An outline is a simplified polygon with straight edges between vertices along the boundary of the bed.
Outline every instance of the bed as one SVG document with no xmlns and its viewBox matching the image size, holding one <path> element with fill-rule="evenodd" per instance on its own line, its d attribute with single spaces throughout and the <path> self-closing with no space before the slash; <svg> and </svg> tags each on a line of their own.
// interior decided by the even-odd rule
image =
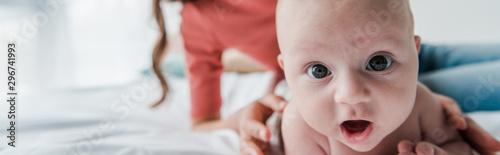
<svg viewBox="0 0 500 155">
<path fill-rule="evenodd" d="M 237 133 L 228 129 L 224 129 L 206 133 L 193 133 L 189 132 L 190 125 L 189 112 L 188 84 L 186 78 L 169 77 L 171 92 L 166 103 L 155 109 L 149 108 L 153 101 L 159 97 L 160 88 L 155 84 L 155 79 L 150 76 L 145 76 L 144 78 L 128 85 L 117 87 L 97 89 L 68 90 L 31 94 L 20 94 L 18 108 L 18 135 L 15 148 L 2 145 L 0 154 L 197 154 L 232 155 L 239 154 L 239 142 Z M 269 83 L 263 82 L 271 80 L 272 74 L 265 72 L 242 74 L 227 72 L 222 75 L 222 96 L 224 101 L 221 113 L 225 117 L 262 96 Z M 500 112 L 476 112 L 469 115 L 498 139 L 500 139 Z M 6 124 L 6 120 L 2 120 L 1 124 Z M 4 129 L 1 134 L 6 135 Z"/>
</svg>

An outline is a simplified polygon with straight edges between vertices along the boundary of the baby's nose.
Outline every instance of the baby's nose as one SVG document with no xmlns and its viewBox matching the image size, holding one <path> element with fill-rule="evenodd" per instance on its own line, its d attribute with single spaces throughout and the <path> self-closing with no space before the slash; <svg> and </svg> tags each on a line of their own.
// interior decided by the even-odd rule
<svg viewBox="0 0 500 155">
<path fill-rule="evenodd" d="M 344 104 L 350 104 L 352 105 L 360 103 L 365 103 L 369 101 L 370 94 L 369 90 L 365 87 L 365 84 L 359 76 L 354 75 L 350 74 L 352 75 L 348 75 L 338 76 L 337 78 L 335 91 L 334 98 L 337 103 Z"/>
</svg>

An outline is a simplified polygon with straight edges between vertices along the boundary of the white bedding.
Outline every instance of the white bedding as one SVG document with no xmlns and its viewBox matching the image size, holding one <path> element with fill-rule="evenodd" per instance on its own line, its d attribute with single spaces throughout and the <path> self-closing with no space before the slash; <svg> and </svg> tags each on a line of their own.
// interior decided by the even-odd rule
<svg viewBox="0 0 500 155">
<path fill-rule="evenodd" d="M 30 94 L 20 94 L 18 106 L 18 130 L 15 148 L 7 147 L 5 140 L 1 147 L 0 154 L 218 154 L 239 154 L 239 142 L 237 133 L 231 130 L 220 130 L 208 133 L 189 133 L 190 124 L 189 113 L 188 83 L 185 79 L 175 78 L 170 78 L 171 94 L 167 103 L 156 109 L 152 109 L 148 106 L 159 96 L 159 87 L 151 88 L 145 85 L 151 78 L 147 77 L 142 80 L 127 86 L 112 88 L 89 90 L 69 90 L 57 92 Z M 222 83 L 222 94 L 224 102 L 222 109 L 223 118 L 263 95 L 271 77 L 271 73 L 256 73 L 248 74 L 224 73 Z M 500 135 L 500 112 L 491 112 L 489 113 L 474 113 L 469 115 L 498 139 Z M 130 97 L 131 102 L 127 104 L 123 98 Z M 1 124 L 8 124 L 3 118 Z M 1 135 L 7 135 L 3 129 Z"/>
</svg>

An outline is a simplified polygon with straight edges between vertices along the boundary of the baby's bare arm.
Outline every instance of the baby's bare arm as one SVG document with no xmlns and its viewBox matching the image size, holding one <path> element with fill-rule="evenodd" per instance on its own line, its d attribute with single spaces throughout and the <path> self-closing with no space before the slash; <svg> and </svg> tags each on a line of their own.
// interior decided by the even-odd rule
<svg viewBox="0 0 500 155">
<path fill-rule="evenodd" d="M 434 97 L 429 89 L 422 85 L 418 85 L 416 104 L 419 104 L 420 116 L 420 122 L 422 130 L 422 135 L 425 141 L 432 143 L 440 147 L 444 150 L 449 154 L 472 154 L 470 146 L 462 139 L 457 129 L 446 122 L 442 107 Z"/>
<path fill-rule="evenodd" d="M 288 155 L 294 155 L 315 154 L 326 154 L 314 138 L 314 134 L 311 128 L 307 125 L 298 112 L 293 104 L 289 104 L 285 109 L 283 113 L 282 122 L 282 134 L 284 146 L 285 154 Z"/>
</svg>

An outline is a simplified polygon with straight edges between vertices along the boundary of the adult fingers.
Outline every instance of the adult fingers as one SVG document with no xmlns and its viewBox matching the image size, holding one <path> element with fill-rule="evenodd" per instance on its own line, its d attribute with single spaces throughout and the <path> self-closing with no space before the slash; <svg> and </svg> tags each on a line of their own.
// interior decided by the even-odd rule
<svg viewBox="0 0 500 155">
<path fill-rule="evenodd" d="M 417 155 L 413 152 L 406 152 L 404 153 L 398 153 L 398 155 Z"/>
<path fill-rule="evenodd" d="M 248 120 L 243 122 L 240 127 L 240 133 L 243 133 L 248 135 L 254 138 L 259 139 L 263 141 L 269 141 L 271 134 L 268 128 L 262 122 L 262 120 Z"/>
<path fill-rule="evenodd" d="M 427 142 L 420 142 L 416 144 L 415 150 L 417 155 L 448 155 L 448 153 L 446 151 L 439 147 L 431 143 Z"/>
<path fill-rule="evenodd" d="M 414 154 L 415 150 L 414 151 L 415 145 L 415 144 L 407 140 L 402 140 L 404 141 L 400 141 L 397 146 L 399 154 Z"/>
<path fill-rule="evenodd" d="M 254 143 L 251 136 L 247 134 L 243 133 L 241 133 L 240 136 L 240 151 L 245 155 L 264 155 L 264 154 L 258 145 Z"/>
<path fill-rule="evenodd" d="M 451 98 L 439 94 L 435 94 L 435 96 L 436 96 L 443 107 L 444 111 L 448 118 L 451 124 L 460 130 L 463 130 L 467 128 L 467 123 L 461 110 L 456 101 Z"/>
<path fill-rule="evenodd" d="M 488 155 L 493 155 L 499 152 L 500 152 L 500 142 L 493 137 L 487 132 L 484 130 L 470 118 L 466 118 L 467 124 L 470 126 L 465 130 L 460 131 L 462 136 L 478 153 Z"/>
<path fill-rule="evenodd" d="M 282 97 L 274 95 L 275 94 L 268 94 L 266 95 L 257 101 L 266 107 L 278 112 L 283 112 L 283 110 L 287 103 Z"/>
</svg>

